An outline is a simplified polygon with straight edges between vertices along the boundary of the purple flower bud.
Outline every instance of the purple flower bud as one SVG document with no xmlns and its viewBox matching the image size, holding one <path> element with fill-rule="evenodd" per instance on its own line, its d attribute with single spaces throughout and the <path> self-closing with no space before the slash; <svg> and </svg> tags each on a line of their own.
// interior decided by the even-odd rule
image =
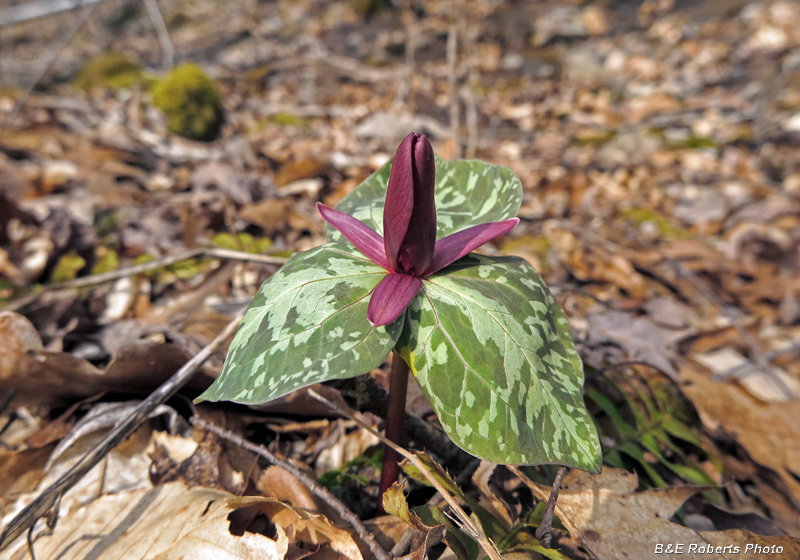
<svg viewBox="0 0 800 560">
<path fill-rule="evenodd" d="M 384 209 L 384 238 L 359 220 L 320 203 L 317 206 L 323 218 L 337 229 L 370 260 L 389 271 L 373 292 L 368 306 L 367 317 L 372 326 L 388 325 L 399 317 L 423 286 L 423 279 L 449 265 L 492 239 L 509 231 L 519 222 L 518 218 L 477 225 L 436 241 L 436 214 L 434 198 L 435 166 L 433 150 L 426 136 L 411 133 L 403 141 L 398 149 L 391 169 Z"/>
<path fill-rule="evenodd" d="M 403 141 L 397 150 L 390 174 L 384 210 L 384 239 L 386 254 L 390 267 L 396 272 L 422 277 L 432 262 L 436 239 L 436 213 L 434 199 L 435 171 L 433 150 L 427 138 L 423 135 L 411 133 Z"/>
</svg>

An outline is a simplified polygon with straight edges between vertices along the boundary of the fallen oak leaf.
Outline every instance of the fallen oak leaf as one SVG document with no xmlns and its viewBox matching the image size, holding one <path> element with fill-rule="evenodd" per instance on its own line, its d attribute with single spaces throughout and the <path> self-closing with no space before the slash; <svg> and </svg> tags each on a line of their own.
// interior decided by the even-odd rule
<svg viewBox="0 0 800 560">
<path fill-rule="evenodd" d="M 679 373 L 688 383 L 680 388 L 697 410 L 704 425 L 713 432 L 721 428 L 736 439 L 747 451 L 754 461 L 776 472 L 788 491 L 788 496 L 796 508 L 800 507 L 800 483 L 797 479 L 800 460 L 800 400 L 780 403 L 764 403 L 754 397 L 743 388 L 733 384 L 716 382 L 708 375 L 700 372 L 698 368 L 684 366 Z"/>
<path fill-rule="evenodd" d="M 145 488 L 101 497 L 85 507 L 69 513 L 60 520 L 51 536 L 37 538 L 33 545 L 37 558 L 58 558 L 68 560 L 90 557 L 115 558 L 121 560 L 170 560 L 179 558 L 241 560 L 257 557 L 266 560 L 282 560 L 288 549 L 289 541 L 283 528 L 276 524 L 277 538 L 273 540 L 261 534 L 247 532 L 240 536 L 231 535 L 229 515 L 243 505 L 240 499 L 224 491 L 205 488 L 188 488 L 182 483 L 177 482 L 153 488 Z M 16 547 L 0 555 L 3 560 L 17 560 L 28 557 L 27 543 L 19 539 Z M 264 498 L 249 498 L 246 505 L 270 499 Z"/>
<path fill-rule="evenodd" d="M 747 545 L 778 546 L 789 552 L 788 557 L 796 557 L 795 551 L 800 552 L 800 540 L 787 536 L 765 537 L 741 530 L 717 531 L 699 531 L 674 523 L 669 520 L 684 501 L 705 487 L 691 486 L 652 489 L 636 493 L 638 476 L 623 470 L 606 467 L 599 476 L 574 470 L 565 478 L 556 509 L 557 514 L 573 538 L 600 560 L 614 560 L 618 558 L 648 558 L 659 551 L 658 544 L 662 545 L 661 552 L 668 552 L 665 547 L 669 544 L 681 543 L 685 554 L 699 554 L 712 560 L 729 560 L 736 557 L 735 546 L 743 553 Z M 508 467 L 528 485 L 536 497 L 544 500 L 549 496 L 550 488 L 533 482 L 516 467 Z"/>
</svg>

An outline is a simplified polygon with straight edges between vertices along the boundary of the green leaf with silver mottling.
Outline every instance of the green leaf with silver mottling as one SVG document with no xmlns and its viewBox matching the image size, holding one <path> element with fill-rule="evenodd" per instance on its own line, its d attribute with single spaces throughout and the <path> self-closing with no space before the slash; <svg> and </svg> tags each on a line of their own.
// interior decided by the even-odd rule
<svg viewBox="0 0 800 560">
<path fill-rule="evenodd" d="M 583 371 L 581 361 L 574 347 L 566 316 L 536 271 L 524 260 L 514 257 L 492 258 L 471 254 L 423 282 L 423 289 L 406 310 L 406 324 L 397 346 L 433 406 L 444 429 L 454 442 L 469 453 L 493 462 L 511 464 L 560 464 L 597 473 L 601 467 L 601 451 L 596 430 L 582 400 Z"/>
<path fill-rule="evenodd" d="M 437 214 L 437 239 L 472 226 L 516 217 L 521 204 L 522 188 L 520 181 L 511 170 L 503 166 L 490 164 L 477 160 L 444 160 L 436 156 L 435 172 L 436 176 L 435 199 Z M 389 161 L 338 203 L 335 208 L 360 220 L 383 236 L 383 210 L 392 161 Z M 343 239 L 342 235 L 328 223 L 326 227 L 328 242 L 337 242 Z"/>
<path fill-rule="evenodd" d="M 382 363 L 395 344 L 402 329 L 403 318 L 385 327 L 371 327 L 367 319 L 367 310 L 370 294 L 387 272 L 347 245 L 327 244 L 312 250 L 296 254 L 262 286 L 248 309 L 232 342 L 221 375 L 198 399 L 212 401 L 226 400 L 250 404 L 264 403 L 303 387 L 322 381 L 352 377 L 368 372 Z"/>
</svg>

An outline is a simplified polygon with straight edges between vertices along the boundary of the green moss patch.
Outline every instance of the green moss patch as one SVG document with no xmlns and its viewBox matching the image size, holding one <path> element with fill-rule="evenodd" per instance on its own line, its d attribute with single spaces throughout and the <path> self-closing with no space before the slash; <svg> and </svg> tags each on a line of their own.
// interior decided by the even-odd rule
<svg viewBox="0 0 800 560">
<path fill-rule="evenodd" d="M 664 216 L 653 210 L 642 208 L 628 208 L 621 211 L 624 218 L 638 226 L 646 222 L 652 222 L 656 227 L 660 235 L 665 238 L 672 238 L 683 239 L 691 237 L 690 233 L 681 227 L 671 223 Z"/>
<path fill-rule="evenodd" d="M 152 103 L 165 114 L 169 131 L 178 135 L 195 140 L 210 141 L 218 137 L 224 118 L 224 113 L 220 94 L 215 83 L 196 64 L 188 63 L 177 66 L 163 79 L 154 86 L 152 92 Z"/>
<path fill-rule="evenodd" d="M 108 52 L 87 62 L 81 70 L 74 82 L 75 86 L 88 93 L 100 89 L 105 89 L 115 91 L 133 86 L 138 83 L 144 82 L 146 78 L 141 65 L 121 54 L 113 52 Z"/>
</svg>

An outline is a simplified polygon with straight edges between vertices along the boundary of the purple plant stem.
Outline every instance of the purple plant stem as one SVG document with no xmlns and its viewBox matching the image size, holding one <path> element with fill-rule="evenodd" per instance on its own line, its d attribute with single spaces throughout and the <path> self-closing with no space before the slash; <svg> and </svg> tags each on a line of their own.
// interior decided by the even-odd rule
<svg viewBox="0 0 800 560">
<path fill-rule="evenodd" d="M 409 369 L 407 364 L 399 354 L 393 353 L 392 365 L 390 375 L 389 400 L 385 422 L 385 438 L 401 446 L 404 424 Z M 384 444 L 380 485 L 380 490 L 378 498 L 378 516 L 385 513 L 382 502 L 385 491 L 397 481 L 399 473 L 399 464 L 400 454 Z"/>
</svg>

